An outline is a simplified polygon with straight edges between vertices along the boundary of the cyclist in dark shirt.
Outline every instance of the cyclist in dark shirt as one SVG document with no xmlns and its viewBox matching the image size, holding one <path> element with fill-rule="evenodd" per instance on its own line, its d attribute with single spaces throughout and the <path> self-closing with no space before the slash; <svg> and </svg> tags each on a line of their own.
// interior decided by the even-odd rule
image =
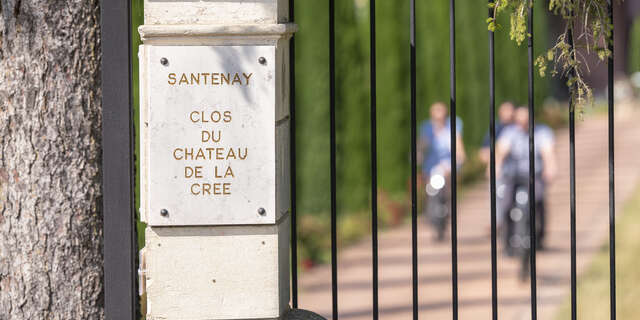
<svg viewBox="0 0 640 320">
<path fill-rule="evenodd" d="M 513 103 L 509 101 L 506 101 L 501 104 L 498 110 L 498 120 L 496 123 L 496 140 L 500 137 L 502 130 L 512 124 L 514 119 L 514 111 L 515 107 Z M 483 140 L 483 144 L 479 152 L 479 158 L 483 163 L 488 164 L 490 159 L 490 135 L 488 130 Z"/>
<path fill-rule="evenodd" d="M 505 214 L 511 202 L 506 199 L 507 187 L 507 182 L 503 176 L 497 176 L 496 186 L 497 184 L 497 222 L 498 230 L 500 231 L 503 224 Z M 498 109 L 498 120 L 496 123 L 496 141 L 498 140 L 504 129 L 513 125 L 515 107 L 512 102 L 507 101 L 502 103 Z M 487 131 L 482 147 L 479 151 L 479 158 L 488 168 L 490 159 L 490 135 Z M 508 166 L 510 165 L 508 157 L 504 162 L 504 166 Z M 500 170 L 503 172 L 506 170 Z"/>
</svg>

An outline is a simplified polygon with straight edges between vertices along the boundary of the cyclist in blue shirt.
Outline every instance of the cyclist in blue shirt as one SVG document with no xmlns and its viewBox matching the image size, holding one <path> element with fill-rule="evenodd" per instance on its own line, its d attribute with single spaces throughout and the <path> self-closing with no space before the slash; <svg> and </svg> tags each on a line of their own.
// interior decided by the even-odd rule
<svg viewBox="0 0 640 320">
<path fill-rule="evenodd" d="M 426 200 L 424 208 L 425 215 L 435 231 L 436 240 L 443 241 L 446 230 L 446 225 L 450 217 L 450 205 L 451 185 L 450 180 L 452 148 L 452 143 L 456 148 L 456 164 L 458 168 L 466 158 L 461 135 L 463 122 L 456 118 L 456 127 L 455 138 L 451 134 L 451 123 L 445 103 L 437 102 L 430 107 L 430 119 L 422 124 L 420 130 L 420 145 L 422 160 L 422 170 L 425 184 Z"/>
<path fill-rule="evenodd" d="M 422 152 L 422 171 L 425 178 L 429 177 L 433 170 L 440 170 L 447 178 L 451 170 L 450 164 L 451 150 L 451 133 L 450 120 L 447 106 L 441 102 L 437 102 L 432 105 L 430 109 L 430 119 L 422 123 L 420 130 L 420 145 Z M 461 134 L 462 134 L 463 124 L 459 118 L 456 118 L 456 133 L 455 142 L 457 153 L 457 165 L 461 166 L 466 157 Z"/>
</svg>

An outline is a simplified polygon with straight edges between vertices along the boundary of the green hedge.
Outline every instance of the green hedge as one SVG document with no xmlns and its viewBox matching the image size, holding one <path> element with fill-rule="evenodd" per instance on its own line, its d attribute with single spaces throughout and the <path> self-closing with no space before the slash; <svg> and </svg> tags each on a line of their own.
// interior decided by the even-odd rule
<svg viewBox="0 0 640 320">
<path fill-rule="evenodd" d="M 336 30 L 338 173 L 339 205 L 342 210 L 351 211 L 366 208 L 369 204 L 370 169 L 369 150 L 369 38 L 368 1 L 336 1 Z M 296 89 L 298 152 L 298 204 L 301 212 L 315 214 L 327 212 L 329 207 L 328 30 L 328 1 L 297 2 L 296 9 L 296 21 L 300 27 L 300 32 L 296 34 Z M 377 1 L 377 82 L 379 181 L 380 188 L 392 194 L 406 191 L 409 174 L 410 126 L 409 14 L 408 1 Z M 457 111 L 464 122 L 464 137 L 468 152 L 477 149 L 488 126 L 488 54 L 486 18 L 488 6 L 483 2 L 469 2 L 456 8 Z M 449 2 L 441 0 L 436 2 L 418 2 L 417 14 L 418 90 L 419 119 L 426 119 L 429 105 L 436 101 L 449 101 Z M 496 65 L 497 102 L 507 99 L 525 103 L 527 96 L 527 46 L 519 47 L 508 38 L 508 21 L 500 20 L 503 29 L 496 33 Z M 537 5 L 536 36 L 536 55 L 547 48 L 546 25 L 543 3 Z M 548 79 L 536 78 L 536 103 L 541 104 L 547 93 Z"/>
</svg>

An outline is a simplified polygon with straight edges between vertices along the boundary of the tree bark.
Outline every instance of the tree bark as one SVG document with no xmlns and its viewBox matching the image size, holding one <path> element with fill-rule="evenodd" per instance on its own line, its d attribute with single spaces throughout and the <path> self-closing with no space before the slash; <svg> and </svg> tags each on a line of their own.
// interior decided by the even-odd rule
<svg viewBox="0 0 640 320">
<path fill-rule="evenodd" d="M 101 116 L 99 0 L 0 0 L 0 320 L 29 319 L 103 319 L 103 245 L 101 201 Z"/>
</svg>

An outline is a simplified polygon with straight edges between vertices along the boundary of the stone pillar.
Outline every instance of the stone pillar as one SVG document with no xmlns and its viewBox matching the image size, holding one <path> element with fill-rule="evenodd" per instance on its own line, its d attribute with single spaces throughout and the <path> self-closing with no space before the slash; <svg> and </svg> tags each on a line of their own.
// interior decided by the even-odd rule
<svg viewBox="0 0 640 320">
<path fill-rule="evenodd" d="M 290 201 L 289 170 L 289 40 L 296 26 L 288 22 L 287 0 L 201 0 L 145 0 L 145 24 L 139 28 L 143 43 L 140 50 L 141 208 L 142 219 L 148 224 L 142 269 L 142 286 L 146 291 L 147 319 L 179 320 L 214 319 L 282 319 L 289 308 L 289 207 Z"/>
</svg>

